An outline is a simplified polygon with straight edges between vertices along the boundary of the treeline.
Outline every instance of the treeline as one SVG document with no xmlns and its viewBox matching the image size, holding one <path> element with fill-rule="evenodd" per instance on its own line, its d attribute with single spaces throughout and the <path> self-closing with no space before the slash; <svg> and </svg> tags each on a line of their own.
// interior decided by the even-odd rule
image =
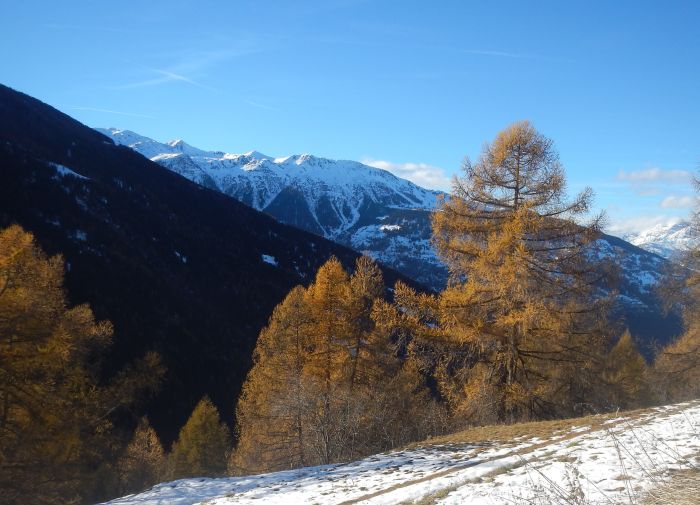
<svg viewBox="0 0 700 505">
<path fill-rule="evenodd" d="M 593 192 L 586 190 L 571 200 L 565 199 L 565 176 L 552 142 L 524 121 L 502 131 L 475 162 L 465 161 L 463 178 L 455 180 L 453 193 L 433 215 L 434 245 L 451 272 L 449 283 L 440 294 L 420 293 L 400 282 L 388 291 L 379 269 L 370 258 L 360 257 L 350 273 L 334 257 L 325 263 L 308 286 L 296 286 L 275 309 L 258 339 L 251 368 L 236 407 L 236 431 L 231 433 L 208 398 L 200 401 L 168 452 L 146 419 L 141 419 L 132 434 L 123 432 L 124 419 L 134 419 L 139 401 L 158 387 L 164 370 L 157 355 L 149 354 L 114 376 L 104 377 L 100 364 L 113 336 L 109 322 L 96 322 L 88 306 L 68 307 L 62 286 L 64 267 L 61 257 L 48 258 L 18 225 L 0 232 L 0 502 L 10 504 L 92 503 L 110 497 L 140 491 L 160 481 L 187 477 L 247 474 L 350 460 L 474 425 L 557 418 L 637 407 L 695 397 L 700 391 L 700 339 L 698 309 L 700 275 L 676 275 L 671 292 L 682 297 L 687 333 L 659 353 L 651 366 L 640 355 L 629 332 L 622 332 L 608 314 L 614 295 L 609 283 L 615 272 L 595 250 L 604 216 L 587 218 Z"/>
</svg>

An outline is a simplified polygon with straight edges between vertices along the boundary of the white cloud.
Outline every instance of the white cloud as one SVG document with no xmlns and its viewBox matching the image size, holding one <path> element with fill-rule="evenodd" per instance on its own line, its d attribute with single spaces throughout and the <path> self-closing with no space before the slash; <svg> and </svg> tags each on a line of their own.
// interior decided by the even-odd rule
<svg viewBox="0 0 700 505">
<path fill-rule="evenodd" d="M 633 190 L 636 195 L 644 197 L 656 196 L 667 197 L 679 192 L 679 188 L 684 187 L 690 190 L 693 177 L 692 173 L 686 170 L 672 169 L 667 170 L 656 167 L 652 167 L 639 170 L 631 171 L 620 170 L 616 178 L 619 182 L 627 185 Z M 663 207 L 669 207 L 674 206 L 673 202 L 669 200 L 668 205 Z"/>
<path fill-rule="evenodd" d="M 423 163 L 396 163 L 388 161 L 369 158 L 364 158 L 361 163 L 388 171 L 399 177 L 409 180 L 414 183 L 425 188 L 449 191 L 451 186 L 451 178 L 446 175 L 443 169 L 435 166 Z"/>
<path fill-rule="evenodd" d="M 654 167 L 641 170 L 628 172 L 621 169 L 617 176 L 618 180 L 625 181 L 635 184 L 639 184 L 655 182 L 676 183 L 689 183 L 692 178 L 692 174 L 684 170 L 664 170 L 657 167 Z"/>
<path fill-rule="evenodd" d="M 690 208 L 694 206 L 697 200 L 694 197 L 686 195 L 685 196 L 669 195 L 662 200 L 661 204 L 660 204 L 662 208 Z"/>
</svg>

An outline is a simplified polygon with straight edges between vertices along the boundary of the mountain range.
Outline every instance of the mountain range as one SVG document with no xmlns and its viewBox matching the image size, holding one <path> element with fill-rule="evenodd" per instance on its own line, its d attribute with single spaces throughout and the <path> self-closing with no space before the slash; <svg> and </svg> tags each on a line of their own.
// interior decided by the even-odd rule
<svg viewBox="0 0 700 505">
<path fill-rule="evenodd" d="M 287 224 L 312 232 L 366 254 L 436 291 L 442 290 L 447 280 L 448 272 L 431 245 L 430 215 L 443 193 L 422 188 L 389 172 L 354 161 L 335 161 L 306 154 L 275 158 L 253 151 L 243 154 L 201 150 L 180 140 L 163 143 L 127 130 L 97 129 L 118 144 L 125 145 L 163 166 L 203 186 L 228 195 Z M 591 252 L 620 266 L 620 274 L 615 287 L 618 291 L 616 311 L 624 319 L 623 324 L 631 330 L 648 356 L 652 354 L 651 343 L 665 343 L 681 329 L 676 315 L 664 315 L 662 305 L 654 290 L 661 278 L 667 255 L 675 243 L 669 235 L 664 243 L 658 233 L 655 242 L 639 239 L 638 246 L 613 235 L 603 235 Z M 655 247 L 663 242 L 667 249 Z"/>
</svg>

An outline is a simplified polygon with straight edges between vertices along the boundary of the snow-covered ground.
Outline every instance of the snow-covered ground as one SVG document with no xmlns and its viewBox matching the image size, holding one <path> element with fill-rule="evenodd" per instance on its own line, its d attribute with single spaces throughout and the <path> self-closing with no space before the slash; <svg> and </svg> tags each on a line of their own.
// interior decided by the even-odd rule
<svg viewBox="0 0 700 505">
<path fill-rule="evenodd" d="M 253 504 L 385 504 L 408 503 L 428 497 L 439 504 L 490 504 L 538 503 L 568 503 L 564 496 L 585 495 L 574 503 L 608 504 L 636 502 L 636 497 L 667 479 L 673 470 L 700 468 L 700 401 L 649 409 L 644 413 L 607 419 L 587 418 L 564 429 L 558 428 L 540 437 L 518 437 L 507 442 L 474 441 L 453 442 L 427 443 L 413 448 L 370 457 L 352 463 L 314 467 L 254 476 L 213 479 L 187 479 L 160 484 L 148 491 L 112 501 L 109 505 L 182 505 L 199 503 L 213 505 Z"/>
</svg>

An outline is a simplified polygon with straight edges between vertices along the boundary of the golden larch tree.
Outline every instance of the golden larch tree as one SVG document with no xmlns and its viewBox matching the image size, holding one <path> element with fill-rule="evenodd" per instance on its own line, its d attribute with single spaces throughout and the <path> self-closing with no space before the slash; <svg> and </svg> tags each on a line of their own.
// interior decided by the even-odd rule
<svg viewBox="0 0 700 505">
<path fill-rule="evenodd" d="M 111 415 L 132 402 L 139 392 L 156 387 L 162 374 L 157 356 L 150 354 L 107 382 L 101 375 L 101 359 L 111 342 L 112 326 L 108 321 L 96 322 L 89 307 L 83 304 L 69 309 L 62 287 L 64 267 L 61 256 L 48 258 L 35 243 L 32 235 L 17 225 L 0 231 L 0 502 L 7 504 L 66 504 L 97 500 L 112 491 L 107 464 L 116 457 L 112 450 L 119 445 L 112 429 Z"/>
<path fill-rule="evenodd" d="M 190 477 L 206 476 L 210 477 L 222 475 L 226 472 L 231 443 L 228 427 L 221 420 L 218 410 L 208 398 L 204 397 L 196 406 L 187 422 L 180 431 L 177 440 L 174 444 L 170 456 L 171 477 L 176 479 Z"/>
<path fill-rule="evenodd" d="M 592 190 L 586 189 L 572 200 L 566 200 L 564 171 L 552 141 L 541 134 L 526 120 L 511 125 L 497 135 L 493 142 L 486 144 L 480 157 L 475 163 L 464 160 L 464 177 L 454 179 L 452 193 L 433 214 L 433 240 L 439 254 L 450 270 L 449 285 L 440 297 L 439 317 L 442 328 L 458 343 L 470 342 L 481 363 L 475 379 L 481 392 L 485 385 L 495 385 L 501 393 L 496 415 L 501 421 L 555 415 L 562 405 L 582 401 L 587 386 L 574 383 L 579 379 L 576 374 L 549 373 L 554 369 L 561 373 L 563 363 L 573 364 L 571 370 L 584 368 L 597 358 L 602 343 L 594 314 L 598 307 L 591 291 L 601 272 L 593 263 L 589 248 L 599 235 L 602 215 L 583 222 L 591 207 Z M 561 395 L 565 389 L 567 399 L 557 402 L 551 401 L 555 394 Z"/>
<path fill-rule="evenodd" d="M 254 353 L 254 364 L 246 379 L 236 409 L 238 443 L 229 463 L 229 473 L 242 474 L 293 468 L 310 464 L 308 434 L 308 419 L 317 394 L 305 377 L 304 370 L 308 365 L 311 348 L 310 329 L 312 321 L 306 301 L 306 288 L 297 285 L 274 310 L 269 322 L 260 334 Z"/>
</svg>

